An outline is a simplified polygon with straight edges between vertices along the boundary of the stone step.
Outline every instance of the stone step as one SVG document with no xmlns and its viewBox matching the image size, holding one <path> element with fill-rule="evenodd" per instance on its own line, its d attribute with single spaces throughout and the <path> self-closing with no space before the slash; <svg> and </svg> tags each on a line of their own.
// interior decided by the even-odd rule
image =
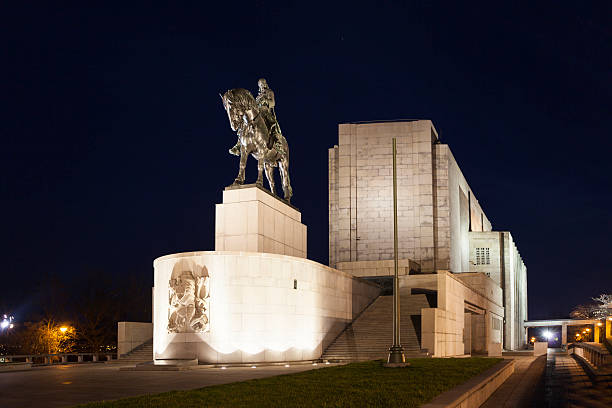
<svg viewBox="0 0 612 408">
<path fill-rule="evenodd" d="M 126 355 L 122 357 L 120 357 L 118 361 L 121 363 L 138 363 L 145 362 L 153 360 L 153 350 L 152 339 L 148 341 L 137 347 Z"/>
<path fill-rule="evenodd" d="M 333 360 L 358 360 L 386 358 L 392 341 L 392 326 L 393 296 L 382 296 L 377 299 L 343 332 L 329 345 L 323 354 L 322 359 Z M 427 356 L 421 352 L 419 333 L 420 327 L 415 328 L 411 316 L 421 316 L 421 309 L 431 307 L 425 295 L 403 295 L 400 300 L 400 310 L 401 322 L 400 335 L 402 345 L 407 354 L 414 356 Z"/>
</svg>

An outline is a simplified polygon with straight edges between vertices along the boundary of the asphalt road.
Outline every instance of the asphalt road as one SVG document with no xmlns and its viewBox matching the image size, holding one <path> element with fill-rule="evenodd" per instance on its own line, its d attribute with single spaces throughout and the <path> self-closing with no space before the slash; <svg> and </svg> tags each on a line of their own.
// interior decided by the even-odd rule
<svg viewBox="0 0 612 408">
<path fill-rule="evenodd" d="M 246 367 L 231 367 L 224 370 L 220 368 L 206 368 L 183 371 L 119 371 L 119 365 L 111 364 L 82 364 L 42 367 L 36 367 L 29 370 L 8 372 L 0 372 L 0 407 L 5 408 L 17 407 L 21 408 L 32 407 L 64 407 L 92 401 L 111 400 L 138 395 L 159 393 L 174 390 L 185 390 L 214 385 L 304 371 L 316 368 L 311 365 L 297 365 L 287 368 L 283 366 L 272 366 L 252 368 Z"/>
</svg>

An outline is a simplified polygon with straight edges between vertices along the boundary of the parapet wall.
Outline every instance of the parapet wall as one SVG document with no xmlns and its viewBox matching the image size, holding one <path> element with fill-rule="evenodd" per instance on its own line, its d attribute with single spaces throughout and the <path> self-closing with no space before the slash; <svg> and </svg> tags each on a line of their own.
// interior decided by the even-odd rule
<svg viewBox="0 0 612 408">
<path fill-rule="evenodd" d="M 268 253 L 211 251 L 174 254 L 159 258 L 154 261 L 155 276 L 154 299 L 154 359 L 197 359 L 203 363 L 228 363 L 290 361 L 317 359 L 331 342 L 379 293 L 380 287 L 353 277 L 349 274 L 303 258 Z M 189 271 L 193 276 L 206 278 L 207 286 L 205 291 L 207 306 L 206 329 L 200 332 L 195 330 L 169 331 L 170 279 Z"/>
</svg>

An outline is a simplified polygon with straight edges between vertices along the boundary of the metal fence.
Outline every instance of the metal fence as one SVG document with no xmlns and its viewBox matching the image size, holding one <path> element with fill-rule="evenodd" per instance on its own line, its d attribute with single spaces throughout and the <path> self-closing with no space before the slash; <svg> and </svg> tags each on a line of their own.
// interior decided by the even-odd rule
<svg viewBox="0 0 612 408">
<path fill-rule="evenodd" d="M 37 365 L 50 365 L 55 364 L 80 363 L 106 361 L 110 361 L 117 358 L 115 353 L 58 353 L 54 354 L 21 355 L 14 355 L 0 356 L 0 363 L 31 363 Z"/>
</svg>

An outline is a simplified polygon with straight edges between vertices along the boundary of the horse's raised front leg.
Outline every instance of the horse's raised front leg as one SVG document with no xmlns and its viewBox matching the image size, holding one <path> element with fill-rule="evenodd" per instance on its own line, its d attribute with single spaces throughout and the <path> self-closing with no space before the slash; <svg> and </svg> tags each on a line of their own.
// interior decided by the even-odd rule
<svg viewBox="0 0 612 408">
<path fill-rule="evenodd" d="M 240 185 L 244 184 L 246 163 L 248 158 L 248 154 L 245 147 L 241 146 L 240 152 L 240 156 L 239 171 L 237 176 L 233 184 L 236 185 Z"/>
<path fill-rule="evenodd" d="M 263 177 L 264 163 L 263 158 L 262 160 L 258 160 L 258 177 L 256 183 L 257 186 L 259 186 L 263 187 Z"/>
<path fill-rule="evenodd" d="M 267 180 L 270 187 L 270 191 L 274 194 L 275 194 L 274 172 L 274 168 L 270 163 L 266 162 L 265 165 L 265 171 Z"/>
<path fill-rule="evenodd" d="M 281 176 L 282 184 L 284 195 L 285 200 L 289 203 L 292 196 L 292 188 L 290 182 L 289 172 L 288 170 L 289 162 L 287 158 L 283 158 L 279 163 L 279 169 Z"/>
</svg>

